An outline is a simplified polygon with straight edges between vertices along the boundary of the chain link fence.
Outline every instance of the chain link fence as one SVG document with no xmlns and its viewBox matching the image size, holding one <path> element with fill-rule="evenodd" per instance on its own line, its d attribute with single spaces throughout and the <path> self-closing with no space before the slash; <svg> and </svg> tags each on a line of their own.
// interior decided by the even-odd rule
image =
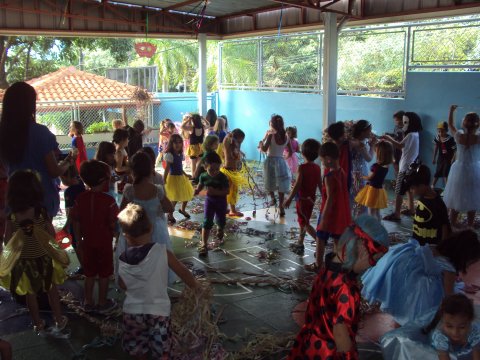
<svg viewBox="0 0 480 360">
<path fill-rule="evenodd" d="M 478 16 L 474 18 L 443 21 L 428 21 L 423 23 L 401 24 L 343 30 L 339 36 L 338 53 L 338 93 L 346 95 L 368 95 L 392 97 L 405 97 L 405 82 L 407 70 L 434 71 L 480 71 L 480 20 Z M 220 43 L 220 64 L 219 75 L 220 89 L 241 89 L 322 93 L 322 76 L 323 32 L 290 35 L 268 36 L 245 40 L 229 40 Z"/>
</svg>

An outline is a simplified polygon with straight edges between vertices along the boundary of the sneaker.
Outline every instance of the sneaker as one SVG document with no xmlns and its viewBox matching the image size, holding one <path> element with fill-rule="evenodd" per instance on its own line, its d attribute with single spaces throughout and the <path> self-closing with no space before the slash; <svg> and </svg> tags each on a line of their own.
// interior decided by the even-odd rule
<svg viewBox="0 0 480 360">
<path fill-rule="evenodd" d="M 53 335 L 61 333 L 65 328 L 68 323 L 68 319 L 66 316 L 62 316 L 62 320 L 59 322 L 55 322 L 55 325 L 51 327 L 48 329 L 51 334 Z"/>
<path fill-rule="evenodd" d="M 33 327 L 34 332 L 39 336 L 44 337 L 46 337 L 48 334 L 46 330 L 46 325 L 44 320 L 42 320 L 40 325 L 36 326 L 35 324 Z"/>
<path fill-rule="evenodd" d="M 116 302 L 112 299 L 107 299 L 106 303 L 103 305 L 99 305 L 97 308 L 97 312 L 100 314 L 107 314 L 111 312 L 117 308 L 118 306 Z"/>
</svg>

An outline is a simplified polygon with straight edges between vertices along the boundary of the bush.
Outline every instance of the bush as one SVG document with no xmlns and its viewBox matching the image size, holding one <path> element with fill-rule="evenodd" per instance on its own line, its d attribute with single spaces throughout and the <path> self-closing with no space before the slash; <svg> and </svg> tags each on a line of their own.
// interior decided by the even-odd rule
<svg viewBox="0 0 480 360">
<path fill-rule="evenodd" d="M 85 133 L 89 134 L 98 133 L 103 133 L 110 132 L 112 131 L 111 126 L 111 124 L 107 122 L 96 122 L 98 123 L 94 123 L 87 127 Z"/>
</svg>

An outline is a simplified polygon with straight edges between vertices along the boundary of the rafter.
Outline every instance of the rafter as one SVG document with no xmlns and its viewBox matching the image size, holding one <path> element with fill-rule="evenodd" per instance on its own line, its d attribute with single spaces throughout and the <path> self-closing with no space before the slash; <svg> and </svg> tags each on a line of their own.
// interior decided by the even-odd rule
<svg viewBox="0 0 480 360">
<path fill-rule="evenodd" d="M 196 3 L 203 2 L 203 0 L 187 0 L 170 6 L 163 9 L 162 11 L 166 12 L 167 11 L 178 9 L 185 6 L 191 5 Z"/>
</svg>

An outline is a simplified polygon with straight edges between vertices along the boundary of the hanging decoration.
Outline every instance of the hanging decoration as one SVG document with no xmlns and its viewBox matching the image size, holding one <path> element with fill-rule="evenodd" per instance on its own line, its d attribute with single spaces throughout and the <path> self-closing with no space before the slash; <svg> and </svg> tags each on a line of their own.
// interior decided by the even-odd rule
<svg viewBox="0 0 480 360">
<path fill-rule="evenodd" d="M 154 55 L 157 49 L 157 47 L 153 44 L 147 41 L 148 40 L 149 22 L 149 15 L 147 11 L 146 18 L 146 23 L 145 30 L 146 32 L 145 36 L 145 41 L 143 42 L 137 43 L 134 45 L 136 53 L 141 57 L 150 58 Z"/>
</svg>

